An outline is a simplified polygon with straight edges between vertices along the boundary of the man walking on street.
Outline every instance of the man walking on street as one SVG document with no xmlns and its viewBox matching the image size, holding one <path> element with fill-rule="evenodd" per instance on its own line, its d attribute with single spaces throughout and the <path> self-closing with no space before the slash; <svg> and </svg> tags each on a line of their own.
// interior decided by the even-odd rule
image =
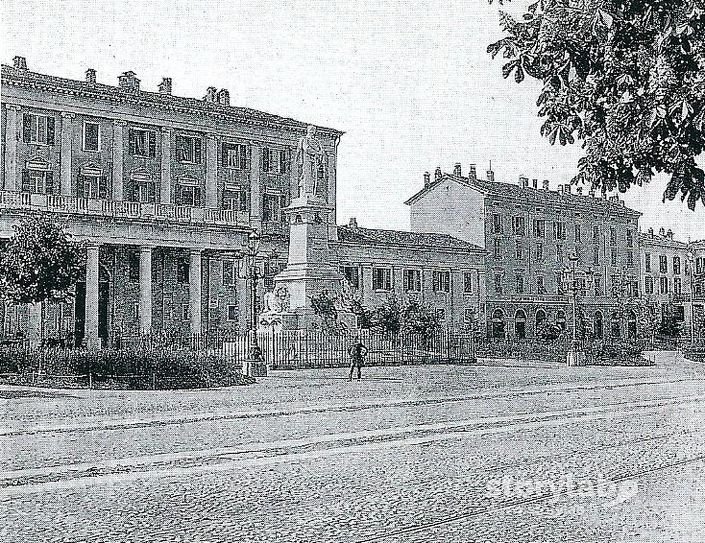
<svg viewBox="0 0 705 543">
<path fill-rule="evenodd" d="M 348 351 L 351 360 L 349 378 L 350 382 L 352 380 L 354 369 L 357 368 L 357 379 L 361 380 L 361 368 L 363 364 L 364 358 L 368 351 L 368 349 L 362 344 L 359 334 L 355 339 L 354 343 L 349 347 Z"/>
</svg>

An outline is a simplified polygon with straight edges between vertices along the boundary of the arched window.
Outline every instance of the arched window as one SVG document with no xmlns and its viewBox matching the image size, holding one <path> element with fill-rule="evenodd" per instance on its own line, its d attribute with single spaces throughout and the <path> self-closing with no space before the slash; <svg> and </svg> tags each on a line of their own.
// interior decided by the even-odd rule
<svg viewBox="0 0 705 543">
<path fill-rule="evenodd" d="M 593 334 L 595 339 L 602 339 L 604 335 L 603 324 L 603 316 L 601 312 L 597 311 L 594 316 Z"/>
<path fill-rule="evenodd" d="M 620 316 L 618 312 L 613 312 L 611 320 L 611 334 L 613 338 L 621 338 L 621 321 Z"/>
<path fill-rule="evenodd" d="M 522 340 L 526 338 L 526 313 L 522 310 L 518 310 L 515 315 L 515 333 L 516 339 Z"/>
<path fill-rule="evenodd" d="M 561 329 L 565 331 L 567 328 L 567 324 L 566 315 L 564 311 L 560 309 L 557 313 L 556 322 L 557 325 L 561 327 Z"/>
<path fill-rule="evenodd" d="M 492 337 L 495 338 L 501 339 L 505 338 L 505 328 L 504 313 L 500 308 L 494 311 L 492 319 Z"/>
<path fill-rule="evenodd" d="M 546 322 L 547 318 L 545 311 L 541 309 L 540 309 L 536 311 L 535 319 L 536 327 L 538 328 L 544 324 Z"/>
<path fill-rule="evenodd" d="M 637 318 L 636 314 L 633 310 L 629 310 L 627 317 L 627 331 L 629 339 L 634 340 L 637 338 Z"/>
</svg>

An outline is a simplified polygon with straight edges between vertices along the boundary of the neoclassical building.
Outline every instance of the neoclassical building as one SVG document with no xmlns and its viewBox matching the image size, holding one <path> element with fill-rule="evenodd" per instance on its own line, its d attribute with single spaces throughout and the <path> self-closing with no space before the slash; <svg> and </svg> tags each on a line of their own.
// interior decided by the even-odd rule
<svg viewBox="0 0 705 543">
<path fill-rule="evenodd" d="M 14 225 L 29 213 L 43 213 L 56 218 L 74 238 L 87 243 L 85 279 L 77 285 L 74 302 L 43 307 L 44 335 L 61 336 L 70 333 L 94 346 L 116 334 L 129 335 L 165 330 L 188 334 L 243 330 L 248 327 L 248 291 L 235 256 L 254 229 L 262 236 L 261 251 L 269 256 L 264 265 L 265 286 L 286 262 L 288 228 L 281 210 L 298 192 L 295 146 L 307 127 L 301 122 L 242 107 L 231 106 L 228 90 L 209 87 L 202 99 L 172 96 L 172 79 L 164 78 L 156 92 L 144 90 L 134 72 L 122 73 L 115 86 L 98 82 L 95 70 L 88 70 L 83 82 L 31 72 L 24 58 L 15 57 L 13 66 L 2 65 L 2 177 L 0 183 L 0 239 L 11 237 Z M 317 134 L 329 159 L 326 183 L 317 184 L 320 198 L 335 205 L 336 148 L 342 132 L 318 127 Z M 3 307 L 0 335 L 9 335 L 41 317 L 22 307 Z M 334 239 L 337 233 L 333 222 L 329 235 Z"/>
<path fill-rule="evenodd" d="M 517 184 L 495 181 L 493 172 L 488 170 L 486 179 L 479 179 L 475 165 L 471 165 L 467 176 L 462 176 L 461 164 L 456 164 L 453 174 L 444 173 L 438 167 L 434 176 L 424 174 L 424 187 L 406 202 L 411 212 L 411 230 L 415 232 L 439 232 L 476 244 L 487 251 L 486 270 L 486 326 L 488 337 L 532 338 L 543 322 L 553 322 L 567 328 L 572 325 L 571 299 L 565 289 L 566 270 L 570 255 L 577 255 L 577 268 L 594 272 L 592 288 L 584 288 L 580 294 L 587 320 L 596 337 L 635 335 L 636 315 L 625 321 L 614 317 L 614 289 L 621 289 L 634 298 L 639 295 L 640 265 L 638 226 L 640 213 L 626 207 L 618 197 L 600 197 L 567 184 L 551 191 L 548 181 L 539 182 L 522 176 Z"/>
</svg>

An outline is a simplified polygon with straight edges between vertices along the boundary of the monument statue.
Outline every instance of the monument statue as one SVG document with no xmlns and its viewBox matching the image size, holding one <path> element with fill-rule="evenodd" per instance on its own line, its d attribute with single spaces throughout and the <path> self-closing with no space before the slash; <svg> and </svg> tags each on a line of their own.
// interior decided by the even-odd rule
<svg viewBox="0 0 705 543">
<path fill-rule="evenodd" d="M 265 327 L 281 326 L 281 314 L 289 310 L 288 291 L 286 287 L 281 286 L 264 294 L 263 301 L 263 310 L 259 317 L 259 327 Z"/>
<path fill-rule="evenodd" d="M 299 197 L 306 195 L 316 196 L 318 194 L 319 172 L 322 172 L 324 181 L 328 177 L 328 158 L 321 142 L 316 136 L 316 127 L 309 124 L 306 134 L 299 139 L 297 150 L 297 163 L 299 167 L 299 177 L 298 181 L 299 191 Z"/>
</svg>

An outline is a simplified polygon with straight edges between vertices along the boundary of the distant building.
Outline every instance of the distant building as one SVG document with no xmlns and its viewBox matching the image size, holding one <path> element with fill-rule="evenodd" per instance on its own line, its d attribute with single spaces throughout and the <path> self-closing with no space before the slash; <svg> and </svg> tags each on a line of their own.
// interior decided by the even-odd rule
<svg viewBox="0 0 705 543">
<path fill-rule="evenodd" d="M 692 259 L 692 267 L 688 271 L 689 278 L 692 282 L 693 304 L 693 314 L 696 323 L 700 323 L 704 322 L 705 316 L 705 240 L 700 240 L 689 243 L 689 252 Z"/>
<path fill-rule="evenodd" d="M 338 241 L 333 244 L 333 250 L 337 257 L 340 270 L 365 306 L 372 308 L 382 305 L 390 295 L 394 295 L 402 303 L 415 300 L 435 311 L 437 318 L 443 326 L 459 330 L 468 330 L 483 322 L 485 300 L 484 269 L 485 251 L 476 245 L 444 234 L 407 232 L 390 230 L 359 228 L 355 219 L 351 219 L 349 226 L 338 226 Z"/>
<path fill-rule="evenodd" d="M 411 230 L 415 232 L 441 232 L 487 249 L 486 272 L 486 327 L 488 336 L 512 338 L 534 337 L 538 328 L 545 322 L 552 322 L 568 328 L 572 322 L 570 298 L 564 293 L 563 281 L 569 255 L 578 255 L 577 267 L 594 271 L 594 286 L 584 292 L 583 301 L 587 322 L 596 337 L 635 335 L 637 316 L 631 313 L 625 322 L 615 316 L 614 289 L 621 289 L 634 298 L 639 295 L 640 266 L 638 236 L 640 212 L 627 208 L 616 196 L 608 198 L 582 193 L 582 189 L 564 185 L 550 191 L 548 183 L 521 177 L 518 184 L 496 182 L 492 171 L 487 171 L 487 179 L 479 179 L 474 164 L 467 175 L 463 177 L 458 163 L 453 174 L 444 173 L 438 167 L 434 176 L 424 174 L 424 187 L 406 202 L 411 207 Z"/>
</svg>

